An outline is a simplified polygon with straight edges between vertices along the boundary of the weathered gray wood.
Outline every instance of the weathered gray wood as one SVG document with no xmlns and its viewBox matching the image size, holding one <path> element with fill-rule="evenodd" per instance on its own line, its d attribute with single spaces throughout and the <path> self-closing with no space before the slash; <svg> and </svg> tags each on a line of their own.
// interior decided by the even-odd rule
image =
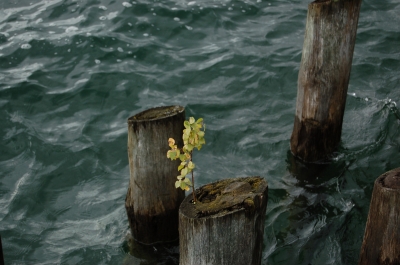
<svg viewBox="0 0 400 265">
<path fill-rule="evenodd" d="M 206 185 L 196 190 L 197 204 L 191 204 L 191 195 L 187 196 L 181 205 L 179 212 L 180 261 L 181 265 L 207 265 L 211 264 L 226 265 L 261 265 L 261 260 L 265 215 L 268 197 L 268 184 L 262 177 L 248 177 L 246 178 L 239 178 L 227 179 Z"/>
<path fill-rule="evenodd" d="M 185 119 L 185 115 L 184 108 L 180 106 L 170 106 L 150 109 L 135 115 L 128 119 L 128 153 L 130 173 L 129 187 L 126 196 L 125 205 L 132 234 L 135 239 L 140 242 L 146 244 L 151 244 L 161 242 L 166 242 L 178 239 L 178 214 L 179 206 L 184 198 L 184 191 L 175 188 L 175 183 L 178 172 L 179 161 L 172 161 L 166 158 L 166 154 L 169 149 L 168 142 L 168 138 L 173 137 L 179 146 L 183 146 L 182 133 L 184 128 L 183 124 Z"/>
<path fill-rule="evenodd" d="M 4 265 L 5 264 L 4 259 L 2 244 L 1 234 L 0 236 L 0 265 Z"/>
<path fill-rule="evenodd" d="M 359 13 L 361 5 L 361 0 L 327 0 L 325 1 L 315 1 L 309 4 L 306 24 L 306 28 L 298 80 L 298 89 L 294 127 L 291 138 L 291 150 L 294 155 L 307 162 L 314 162 L 325 158 L 335 150 L 340 142 L 343 118 L 356 35 Z"/>
<path fill-rule="evenodd" d="M 380 175 L 375 182 L 367 221 L 360 257 L 359 261 L 359 265 L 389 265 L 400 264 L 400 167 Z"/>
</svg>

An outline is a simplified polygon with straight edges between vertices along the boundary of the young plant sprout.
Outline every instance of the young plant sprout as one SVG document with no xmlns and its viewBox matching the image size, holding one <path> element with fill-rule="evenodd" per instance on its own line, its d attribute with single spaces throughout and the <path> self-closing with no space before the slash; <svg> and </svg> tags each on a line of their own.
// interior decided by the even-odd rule
<svg viewBox="0 0 400 265">
<path fill-rule="evenodd" d="M 167 153 L 167 157 L 173 160 L 180 159 L 181 162 L 178 168 L 180 174 L 177 178 L 175 185 L 176 188 L 180 188 L 187 191 L 192 187 L 193 193 L 193 203 L 196 203 L 195 191 L 194 186 L 194 177 L 193 172 L 195 165 L 192 160 L 193 156 L 193 151 L 196 147 L 199 151 L 205 142 L 204 136 L 205 134 L 205 126 L 201 117 L 197 121 L 192 117 L 190 117 L 189 120 L 184 121 L 183 139 L 184 145 L 182 148 L 178 148 L 173 138 L 169 138 L 168 142 L 171 149 Z M 191 172 L 192 180 L 186 177 Z"/>
</svg>

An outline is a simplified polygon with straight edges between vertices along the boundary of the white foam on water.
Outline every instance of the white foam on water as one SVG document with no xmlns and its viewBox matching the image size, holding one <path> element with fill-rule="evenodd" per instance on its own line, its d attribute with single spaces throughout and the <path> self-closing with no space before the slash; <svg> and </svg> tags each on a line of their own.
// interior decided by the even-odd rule
<svg viewBox="0 0 400 265">
<path fill-rule="evenodd" d="M 107 7 L 103 6 L 99 6 L 99 9 L 106 10 L 107 10 Z"/>
<path fill-rule="evenodd" d="M 125 51 L 120 47 L 119 47 L 116 49 L 120 52 L 121 52 Z"/>
<path fill-rule="evenodd" d="M 150 35 L 148 33 L 144 33 L 143 36 L 148 37 Z"/>
<path fill-rule="evenodd" d="M 186 29 L 191 30 L 193 30 L 193 28 L 189 26 L 185 25 Z"/>
<path fill-rule="evenodd" d="M 32 46 L 29 44 L 22 44 L 21 47 L 21 49 L 30 49 Z"/>
<path fill-rule="evenodd" d="M 192 1 L 187 4 L 190 6 L 196 4 L 196 1 Z"/>
<path fill-rule="evenodd" d="M 179 21 L 181 20 L 177 17 L 174 17 L 174 21 Z"/>
<path fill-rule="evenodd" d="M 96 59 L 95 58 L 95 63 L 98 64 L 102 63 L 101 62 L 100 60 Z"/>
<path fill-rule="evenodd" d="M 128 8 L 131 7 L 133 7 L 131 6 L 133 5 L 128 2 L 123 2 L 122 4 L 123 6 Z"/>
<path fill-rule="evenodd" d="M 67 33 L 69 33 L 74 32 L 78 30 L 78 28 L 74 26 L 72 26 L 68 27 L 65 31 Z"/>
<path fill-rule="evenodd" d="M 111 20 L 117 17 L 118 15 L 118 11 L 113 12 L 110 13 L 105 17 L 109 20 Z"/>
</svg>

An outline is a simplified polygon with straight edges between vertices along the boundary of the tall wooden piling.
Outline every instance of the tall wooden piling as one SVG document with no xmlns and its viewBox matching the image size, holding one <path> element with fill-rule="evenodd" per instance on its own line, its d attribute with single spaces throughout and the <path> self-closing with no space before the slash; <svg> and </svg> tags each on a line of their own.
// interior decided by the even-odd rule
<svg viewBox="0 0 400 265">
<path fill-rule="evenodd" d="M 315 162 L 325 158 L 334 151 L 340 142 L 343 118 L 356 35 L 358 20 L 361 4 L 361 0 L 318 0 L 309 4 L 306 25 L 302 56 L 298 78 L 298 86 L 295 121 L 290 143 L 292 154 L 307 162 Z"/>
<path fill-rule="evenodd" d="M 180 189 L 175 189 L 175 183 L 178 172 L 179 161 L 172 161 L 167 159 L 166 155 L 169 148 L 167 140 L 171 137 L 177 140 L 178 145 L 183 146 L 182 134 L 185 117 L 184 107 L 178 106 L 168 106 L 164 107 L 153 108 L 137 114 L 128 119 L 128 152 L 130 175 L 129 187 L 126 195 L 125 206 L 132 234 L 136 241 L 146 244 L 151 244 L 161 242 L 166 242 L 177 240 L 179 236 L 178 229 L 178 216 L 179 206 L 184 198 L 184 192 Z"/>
<path fill-rule="evenodd" d="M 359 265 L 391 265 L 400 264 L 400 167 L 380 175 L 375 182 L 363 241 L 359 261 Z"/>
<path fill-rule="evenodd" d="M 197 203 L 193 205 L 191 195 L 187 196 L 180 206 L 179 215 L 180 257 L 180 265 L 204 265 L 208 264 L 229 265 L 261 265 L 263 236 L 266 209 L 268 200 L 268 184 L 262 177 L 248 177 L 246 178 L 239 178 L 227 179 L 206 185 L 196 190 Z"/>
<path fill-rule="evenodd" d="M 4 265 L 5 264 L 4 259 L 2 244 L 1 234 L 0 236 L 0 265 Z"/>
</svg>

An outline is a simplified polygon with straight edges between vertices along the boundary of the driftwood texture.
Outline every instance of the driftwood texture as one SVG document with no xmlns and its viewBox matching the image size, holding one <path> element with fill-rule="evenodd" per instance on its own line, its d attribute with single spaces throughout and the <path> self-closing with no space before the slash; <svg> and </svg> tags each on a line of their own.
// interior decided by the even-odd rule
<svg viewBox="0 0 400 265">
<path fill-rule="evenodd" d="M 380 175 L 375 182 L 367 221 L 359 262 L 359 265 L 389 265 L 400 264 L 400 167 Z"/>
<path fill-rule="evenodd" d="M 228 179 L 206 185 L 196 190 L 197 204 L 191 204 L 191 195 L 187 196 L 181 205 L 179 212 L 180 261 L 180 265 L 244 265 L 261 265 L 261 260 L 265 214 L 267 205 L 268 185 L 262 177 L 248 177 Z"/>
<path fill-rule="evenodd" d="M 167 158 L 166 154 L 169 149 L 168 142 L 168 138 L 173 137 L 179 146 L 183 146 L 182 133 L 184 128 L 183 124 L 185 119 L 185 115 L 184 108 L 180 106 L 170 106 L 150 109 L 133 116 L 128 119 L 128 153 L 130 173 L 130 180 L 125 202 L 125 206 L 129 222 L 133 237 L 138 241 L 145 244 L 151 244 L 161 242 L 168 242 L 178 239 L 178 216 L 179 206 L 184 198 L 184 191 L 175 188 L 175 183 L 178 172 L 179 161 L 172 161 Z"/>
<path fill-rule="evenodd" d="M 294 155 L 307 162 L 315 162 L 325 158 L 334 151 L 340 142 L 343 118 L 356 35 L 359 13 L 361 5 L 361 0 L 328 0 L 326 1 L 316 1 L 309 4 L 306 24 L 306 28 L 298 80 L 298 89 L 294 127 L 291 139 L 291 150 Z"/>
</svg>

